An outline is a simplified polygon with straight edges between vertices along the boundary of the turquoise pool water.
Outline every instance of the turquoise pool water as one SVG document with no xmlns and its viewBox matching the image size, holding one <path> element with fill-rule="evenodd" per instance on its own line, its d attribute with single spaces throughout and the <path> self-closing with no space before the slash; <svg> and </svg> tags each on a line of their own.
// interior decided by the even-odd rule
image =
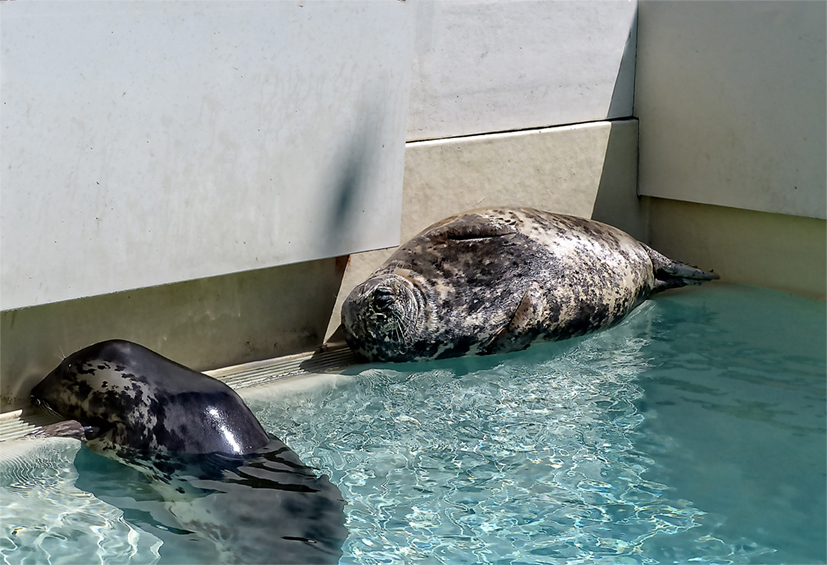
<svg viewBox="0 0 827 565">
<path fill-rule="evenodd" d="M 403 365 L 364 365 L 309 387 L 270 386 L 242 391 L 266 429 L 286 442 L 306 463 L 329 475 L 345 496 L 349 534 L 340 563 L 827 563 L 827 440 L 825 436 L 827 373 L 825 304 L 751 287 L 714 284 L 662 295 L 644 304 L 617 328 L 566 343 L 535 346 L 520 354 Z M 123 521 L 119 511 L 75 487 L 77 443 L 57 439 L 27 450 L 24 459 L 4 454 L 0 551 L 6 563 L 119 563 L 185 562 L 186 556 L 166 557 L 158 539 Z"/>
</svg>

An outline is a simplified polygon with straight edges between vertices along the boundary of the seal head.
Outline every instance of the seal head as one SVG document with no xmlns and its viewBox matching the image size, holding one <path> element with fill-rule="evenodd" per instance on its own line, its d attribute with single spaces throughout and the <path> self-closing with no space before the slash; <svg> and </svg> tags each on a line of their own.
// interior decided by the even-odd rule
<svg viewBox="0 0 827 565">
<path fill-rule="evenodd" d="M 383 351 L 392 356 L 405 351 L 410 345 L 414 335 L 422 324 L 426 302 L 422 290 L 410 279 L 395 273 L 389 273 L 372 278 L 358 286 L 352 291 L 351 298 L 343 305 L 342 317 L 348 327 L 353 328 L 353 333 L 366 337 L 359 345 L 371 356 L 375 356 L 376 352 Z"/>
</svg>

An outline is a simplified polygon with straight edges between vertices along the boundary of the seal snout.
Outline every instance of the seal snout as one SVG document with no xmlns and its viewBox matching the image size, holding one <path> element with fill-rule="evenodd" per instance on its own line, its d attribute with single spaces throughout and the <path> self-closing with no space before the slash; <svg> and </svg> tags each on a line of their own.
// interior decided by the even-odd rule
<svg viewBox="0 0 827 565">
<path fill-rule="evenodd" d="M 50 405 L 47 401 L 35 395 L 33 390 L 33 394 L 30 395 L 30 401 L 33 406 L 37 408 L 45 411 L 53 415 L 58 416 L 62 418 L 63 416 L 54 409 Z"/>
<path fill-rule="evenodd" d="M 377 286 L 373 291 L 373 297 L 376 302 L 380 305 L 387 306 L 392 302 L 394 294 L 393 291 L 385 286 Z"/>
<path fill-rule="evenodd" d="M 30 395 L 30 401 L 33 406 L 40 408 L 48 408 L 48 402 L 44 399 L 45 385 L 46 381 L 51 377 L 50 373 L 44 380 L 39 383 L 31 390 Z"/>
<path fill-rule="evenodd" d="M 378 285 L 369 290 L 366 299 L 368 303 L 369 310 L 374 313 L 374 316 L 377 320 L 381 319 L 383 320 L 394 315 L 395 308 L 394 304 L 397 299 L 397 293 L 391 288 L 386 285 Z"/>
<path fill-rule="evenodd" d="M 342 319 L 346 339 L 357 348 L 363 347 L 372 348 L 380 344 L 384 348 L 405 348 L 411 340 L 420 316 L 420 309 L 416 294 L 417 290 L 412 282 L 396 274 L 385 274 L 373 277 L 355 288 L 343 305 L 342 312 Z"/>
<path fill-rule="evenodd" d="M 411 314 L 411 307 L 415 305 L 415 300 L 409 283 L 400 277 L 389 278 L 380 281 L 368 291 L 367 299 L 371 309 L 375 314 L 409 321 Z"/>
</svg>

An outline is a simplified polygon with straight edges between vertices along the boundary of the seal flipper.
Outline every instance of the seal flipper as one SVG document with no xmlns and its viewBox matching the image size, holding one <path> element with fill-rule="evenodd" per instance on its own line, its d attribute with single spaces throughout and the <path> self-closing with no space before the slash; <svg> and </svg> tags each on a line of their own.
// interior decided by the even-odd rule
<svg viewBox="0 0 827 565">
<path fill-rule="evenodd" d="M 48 425 L 41 428 L 28 434 L 27 437 L 37 438 L 54 437 L 64 437 L 77 439 L 83 441 L 90 439 L 98 434 L 100 429 L 94 426 L 86 426 L 75 420 L 67 420 Z"/>
<path fill-rule="evenodd" d="M 426 229 L 428 233 L 428 238 L 434 242 L 444 242 L 450 240 L 458 240 L 481 239 L 509 235 L 517 232 L 513 225 L 505 221 L 489 218 L 475 213 L 468 213 L 456 217 L 443 225 Z"/>
<path fill-rule="evenodd" d="M 499 332 L 495 336 L 485 349 L 486 354 L 504 353 L 526 349 L 541 333 L 544 316 L 548 305 L 545 293 L 536 281 L 530 284 L 509 323 Z"/>
<path fill-rule="evenodd" d="M 676 261 L 672 260 L 642 243 L 653 264 L 655 280 L 653 294 L 673 288 L 677 288 L 689 285 L 698 285 L 711 280 L 720 279 L 719 275 Z"/>
</svg>

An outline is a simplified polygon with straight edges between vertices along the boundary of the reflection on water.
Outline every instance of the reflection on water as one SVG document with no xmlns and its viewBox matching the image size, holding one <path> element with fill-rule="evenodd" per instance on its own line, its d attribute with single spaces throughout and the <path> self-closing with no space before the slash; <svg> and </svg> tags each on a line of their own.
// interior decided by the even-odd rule
<svg viewBox="0 0 827 565">
<path fill-rule="evenodd" d="M 0 452 L 0 528 L 0 550 L 6 563 L 156 563 L 161 540 L 150 534 L 139 531 L 124 521 L 120 510 L 75 487 L 78 474 L 73 463 L 80 446 L 79 442 L 69 439 L 51 438 L 35 442 L 23 440 L 4 443 Z"/>
<path fill-rule="evenodd" d="M 338 562 L 347 532 L 344 527 L 344 502 L 338 489 L 324 476 L 319 477 L 279 440 L 273 439 L 269 444 L 252 455 L 240 457 L 217 454 L 158 456 L 143 460 L 131 459 L 128 465 L 100 456 L 85 448 L 80 450 L 74 462 L 79 474 L 75 486 L 121 509 L 127 522 L 161 539 L 160 555 L 162 563 L 321 563 L 334 564 Z"/>
<path fill-rule="evenodd" d="M 637 443 L 641 449 L 658 454 L 650 476 L 670 485 L 678 495 L 688 498 L 722 523 L 718 531 L 726 535 L 747 535 L 776 550 L 756 560 L 765 563 L 826 563 L 827 529 L 825 490 L 827 451 L 825 429 L 827 390 L 827 342 L 824 304 L 750 287 L 729 287 L 722 285 L 708 292 L 667 295 L 658 300 L 658 316 L 647 351 L 650 367 L 636 380 L 646 393 L 637 406 L 644 419 Z"/>
<path fill-rule="evenodd" d="M 521 354 L 414 364 L 361 366 L 322 385 L 293 393 L 277 387 L 244 390 L 248 402 L 270 432 L 282 438 L 305 462 L 329 476 L 345 498 L 348 535 L 340 563 L 672 563 L 825 563 L 825 305 L 749 287 L 714 284 L 660 296 L 646 303 L 618 328 L 566 343 L 535 346 Z M 9 563 L 47 554 L 80 556 L 118 555 L 118 562 L 148 563 L 170 553 L 169 534 L 159 528 L 131 526 L 119 517 L 118 504 L 134 524 L 131 507 L 109 497 L 112 507 L 71 484 L 90 470 L 70 452 L 55 450 L 40 455 L 52 465 L 18 469 L 15 481 L 4 480 L 1 552 Z M 94 465 L 103 473 L 96 488 L 85 488 L 106 500 L 104 468 Z M 251 499 L 247 512 L 262 507 Z"/>
<path fill-rule="evenodd" d="M 15 525 L 4 551 L 7 562 L 67 563 L 118 562 L 151 563 L 337 563 L 347 534 L 341 492 L 324 477 L 303 465 L 296 455 L 276 439 L 250 456 L 198 455 L 156 455 L 149 457 L 136 455 L 126 460 L 105 458 L 70 440 L 45 441 L 35 457 L 9 458 L 4 465 L 5 486 L 11 499 L 24 508 L 5 509 L 3 525 Z M 20 519 L 35 509 L 47 510 L 57 506 L 58 512 L 40 514 L 39 519 Z M 63 461 L 63 469 L 47 472 L 56 461 Z M 95 509 L 101 509 L 103 516 L 95 516 Z M 59 498 L 65 509 L 54 501 Z M 78 506 L 89 509 L 80 513 Z"/>
</svg>

